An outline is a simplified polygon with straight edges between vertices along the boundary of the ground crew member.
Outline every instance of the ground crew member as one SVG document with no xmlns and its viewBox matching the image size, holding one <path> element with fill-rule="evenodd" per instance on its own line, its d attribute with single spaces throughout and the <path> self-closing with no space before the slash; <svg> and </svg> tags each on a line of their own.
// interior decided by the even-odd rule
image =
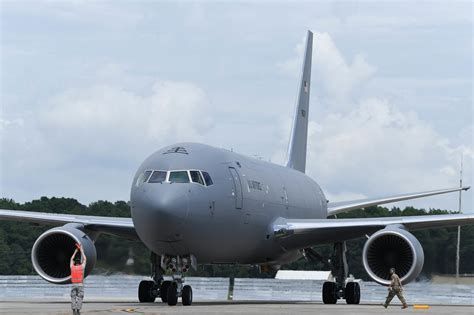
<svg viewBox="0 0 474 315">
<path fill-rule="evenodd" d="M 71 257 L 70 261 L 71 277 L 72 286 L 71 293 L 71 305 L 74 315 L 80 315 L 80 311 L 82 306 L 82 302 L 84 295 L 83 281 L 84 279 L 84 272 L 86 264 L 87 259 L 80 244 L 76 243 L 76 249 Z"/>
<path fill-rule="evenodd" d="M 408 307 L 405 299 L 403 295 L 403 289 L 402 284 L 399 277 L 395 272 L 395 268 L 390 268 L 391 282 L 388 288 L 388 295 L 384 304 L 383 305 L 386 309 L 395 295 L 397 295 L 397 296 L 402 303 L 402 309 L 404 309 Z"/>
</svg>

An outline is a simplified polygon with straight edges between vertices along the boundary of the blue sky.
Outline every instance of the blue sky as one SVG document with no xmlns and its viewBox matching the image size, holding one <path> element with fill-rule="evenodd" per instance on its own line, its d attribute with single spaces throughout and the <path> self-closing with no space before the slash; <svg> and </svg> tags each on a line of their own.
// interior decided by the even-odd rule
<svg viewBox="0 0 474 315">
<path fill-rule="evenodd" d="M 140 162 L 160 147 L 180 141 L 203 142 L 278 163 L 284 163 L 306 29 L 315 33 L 308 161 L 308 174 L 320 183 L 330 200 L 371 197 L 457 186 L 460 156 L 464 156 L 465 182 L 471 185 L 473 176 L 473 47 L 472 2 L 387 2 L 257 2 L 61 1 L 1 1 L 1 112 L 0 116 L 1 156 L 0 195 L 22 202 L 45 195 L 74 197 L 85 203 L 100 199 L 128 200 L 132 177 Z M 457 209 L 457 195 L 452 195 L 402 203 L 428 208 Z M 473 193 L 468 191 L 464 196 L 465 211 L 472 211 Z"/>
</svg>

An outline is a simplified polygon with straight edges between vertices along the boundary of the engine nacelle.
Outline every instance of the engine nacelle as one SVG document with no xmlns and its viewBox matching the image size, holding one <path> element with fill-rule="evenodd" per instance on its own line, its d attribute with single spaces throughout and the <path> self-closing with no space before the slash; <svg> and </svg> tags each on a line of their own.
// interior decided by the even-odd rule
<svg viewBox="0 0 474 315">
<path fill-rule="evenodd" d="M 65 226 L 54 228 L 49 230 L 44 233 L 37 239 L 32 248 L 32 263 L 35 270 L 43 279 L 55 284 L 67 284 L 71 282 L 70 259 L 75 250 L 75 243 L 81 243 L 87 260 L 84 276 L 86 277 L 93 269 L 96 262 L 96 249 L 93 240 L 85 233 L 73 224 L 66 224 Z"/>
<path fill-rule="evenodd" d="M 370 277 L 377 282 L 384 285 L 390 285 L 390 278 L 389 269 L 394 267 L 403 284 L 411 282 L 418 276 L 422 269 L 424 261 L 424 254 L 422 246 L 419 242 L 412 234 L 397 226 L 389 226 L 372 235 L 367 241 L 364 246 L 363 253 L 363 264 Z"/>
</svg>

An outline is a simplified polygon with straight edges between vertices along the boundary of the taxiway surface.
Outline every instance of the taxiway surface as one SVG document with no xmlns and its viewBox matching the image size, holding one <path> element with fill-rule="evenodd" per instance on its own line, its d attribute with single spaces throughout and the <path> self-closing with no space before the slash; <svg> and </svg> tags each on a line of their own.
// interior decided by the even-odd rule
<svg viewBox="0 0 474 315">
<path fill-rule="evenodd" d="M 83 304 L 82 314 L 184 314 L 202 315 L 207 314 L 256 314 L 260 315 L 295 314 L 326 314 L 337 315 L 360 314 L 448 314 L 474 314 L 474 306 L 431 305 L 429 309 L 415 309 L 412 305 L 403 311 L 398 303 L 385 309 L 380 305 L 373 304 L 355 305 L 340 304 L 334 305 L 327 305 L 311 302 L 254 302 L 237 301 L 229 302 L 197 302 L 190 306 L 179 305 L 171 307 L 162 303 L 147 303 L 143 304 L 135 302 L 103 302 L 96 301 Z M 0 306 L 0 313 L 5 314 L 71 314 L 70 304 L 64 301 L 1 301 Z"/>
</svg>

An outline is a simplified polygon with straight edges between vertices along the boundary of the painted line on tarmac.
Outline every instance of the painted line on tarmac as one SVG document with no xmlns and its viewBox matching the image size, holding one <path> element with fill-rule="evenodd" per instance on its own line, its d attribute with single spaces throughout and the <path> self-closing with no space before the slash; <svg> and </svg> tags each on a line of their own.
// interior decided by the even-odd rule
<svg viewBox="0 0 474 315">
<path fill-rule="evenodd" d="M 413 305 L 414 310 L 415 309 L 418 309 L 423 310 L 428 309 L 431 307 L 428 305 Z"/>
<path fill-rule="evenodd" d="M 135 310 L 134 308 L 127 308 L 125 309 L 115 309 L 112 311 L 118 312 L 133 313 L 143 313 L 143 312 Z"/>
</svg>

